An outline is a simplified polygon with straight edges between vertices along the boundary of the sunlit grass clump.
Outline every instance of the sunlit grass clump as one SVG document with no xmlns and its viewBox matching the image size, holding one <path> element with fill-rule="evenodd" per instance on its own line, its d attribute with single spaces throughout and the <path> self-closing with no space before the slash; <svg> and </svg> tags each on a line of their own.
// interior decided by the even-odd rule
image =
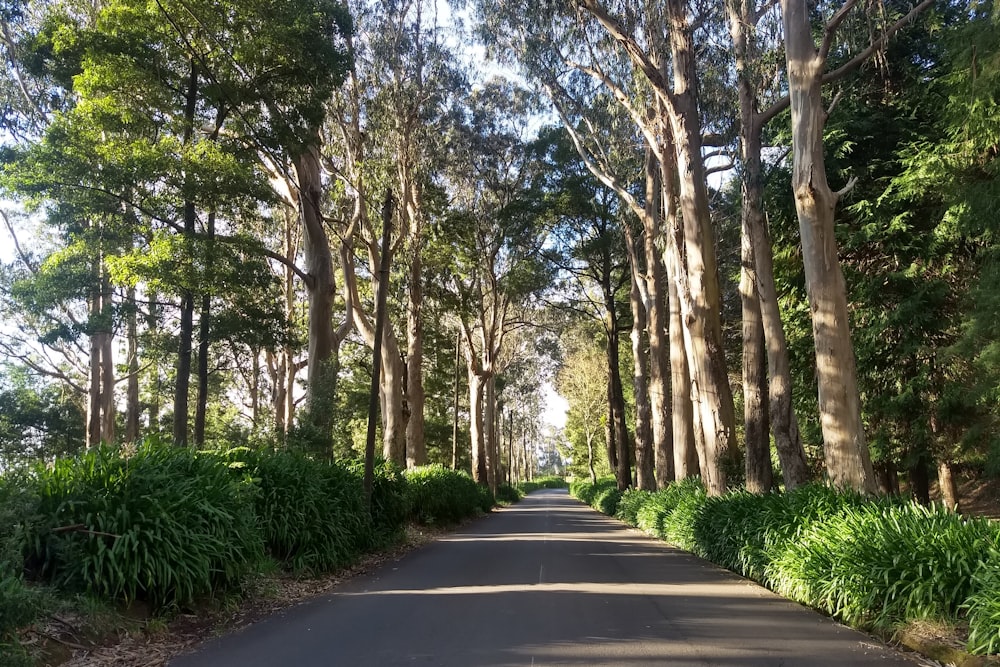
<svg viewBox="0 0 1000 667">
<path fill-rule="evenodd" d="M 891 631 L 912 621 L 936 621 L 969 626 L 968 650 L 982 654 L 1000 651 L 1000 526 L 985 519 L 966 519 L 939 506 L 928 508 L 897 498 L 870 499 L 815 483 L 788 493 L 757 495 L 738 490 L 721 497 L 708 497 L 698 478 L 691 478 L 654 492 L 630 490 L 623 494 L 616 508 L 618 518 L 658 537 L 762 583 L 785 596 L 821 610 L 842 621 L 858 627 Z M 571 488 L 576 496 L 600 509 L 609 483 L 604 480 L 597 485 L 581 484 Z"/>
<path fill-rule="evenodd" d="M 423 524 L 434 525 L 455 523 L 478 514 L 488 512 L 492 509 L 494 500 L 488 488 L 478 484 L 465 471 L 458 471 L 436 464 L 410 469 L 405 472 L 408 496 L 414 519 Z"/>
</svg>

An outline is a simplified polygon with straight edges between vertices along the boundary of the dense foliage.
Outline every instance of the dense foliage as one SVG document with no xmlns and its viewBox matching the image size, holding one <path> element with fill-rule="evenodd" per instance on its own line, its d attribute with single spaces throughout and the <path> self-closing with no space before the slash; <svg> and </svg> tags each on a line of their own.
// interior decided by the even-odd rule
<svg viewBox="0 0 1000 667">
<path fill-rule="evenodd" d="M 439 464 L 406 470 L 407 492 L 413 511 L 413 518 L 419 522 L 430 525 L 454 523 L 475 515 L 480 512 L 487 512 L 493 507 L 493 497 L 488 489 L 476 483 L 466 472 L 449 469 Z"/>
<path fill-rule="evenodd" d="M 908 621 L 923 620 L 954 622 L 965 620 L 970 626 L 968 649 L 974 653 L 995 653 L 1000 645 L 1000 596 L 995 585 L 1000 527 L 986 519 L 964 519 L 938 505 L 930 508 L 897 499 L 870 500 L 856 494 L 837 492 L 824 485 L 807 485 L 787 494 L 752 494 L 739 490 L 720 497 L 708 497 L 695 478 L 655 492 L 629 491 L 620 499 L 618 517 L 629 524 L 759 582 L 788 597 L 818 609 L 856 627 L 891 630 Z M 572 485 L 576 497 L 592 503 L 601 496 L 602 485 Z"/>
</svg>

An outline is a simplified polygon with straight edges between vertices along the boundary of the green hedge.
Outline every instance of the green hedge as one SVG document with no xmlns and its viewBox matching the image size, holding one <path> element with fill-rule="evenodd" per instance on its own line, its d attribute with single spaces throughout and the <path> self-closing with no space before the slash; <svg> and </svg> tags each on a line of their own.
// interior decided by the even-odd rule
<svg viewBox="0 0 1000 667">
<path fill-rule="evenodd" d="M 841 493 L 822 485 L 809 485 L 786 494 L 756 495 L 737 490 L 721 497 L 708 498 L 699 480 L 692 478 L 655 492 L 628 490 L 620 498 L 616 514 L 623 521 L 762 583 L 788 597 L 821 610 L 844 622 L 863 628 L 891 629 L 907 621 L 922 619 L 969 623 L 968 650 L 980 654 L 1000 651 L 1000 526 L 985 519 L 966 519 L 938 507 L 928 508 L 898 499 L 871 500 L 852 493 Z M 574 495 L 596 506 L 607 505 L 608 481 L 596 485 L 582 484 L 571 486 Z"/>
<path fill-rule="evenodd" d="M 492 510 L 494 500 L 488 488 L 478 484 L 465 471 L 458 471 L 436 464 L 408 470 L 404 473 L 407 481 L 407 491 L 413 519 L 426 525 L 447 524 L 454 523 Z"/>
<path fill-rule="evenodd" d="M 29 544 L 30 554 L 39 564 L 41 574 L 61 589 L 86 591 L 106 599 L 147 599 L 156 607 L 188 603 L 196 597 L 238 583 L 261 559 L 262 543 L 253 506 L 251 489 L 233 476 L 217 457 L 179 448 L 145 445 L 127 458 L 108 448 L 98 448 L 77 457 L 57 461 L 50 468 L 38 470 L 39 512 L 49 520 L 48 530 L 36 532 Z"/>
<path fill-rule="evenodd" d="M 36 531 L 41 518 L 38 512 L 38 498 L 29 479 L 18 473 L 0 477 L 0 665 L 30 664 L 26 654 L 16 643 L 16 630 L 33 622 L 42 612 L 46 603 L 45 596 L 37 589 L 26 585 L 23 577 L 26 539 L 26 532 Z"/>
</svg>

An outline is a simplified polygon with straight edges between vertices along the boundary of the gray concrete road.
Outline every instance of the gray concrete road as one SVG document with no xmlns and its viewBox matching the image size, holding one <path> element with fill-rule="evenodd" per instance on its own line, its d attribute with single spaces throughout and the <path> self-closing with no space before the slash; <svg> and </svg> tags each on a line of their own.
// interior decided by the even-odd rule
<svg viewBox="0 0 1000 667">
<path fill-rule="evenodd" d="M 343 584 L 335 593 L 292 608 L 233 634 L 207 642 L 197 652 L 174 660 L 174 667 L 335 666 L 437 665 L 454 667 L 554 665 L 668 665 L 772 666 L 915 665 L 909 658 L 700 559 L 664 545 L 599 514 L 560 491 L 541 491 L 372 573 Z"/>
</svg>

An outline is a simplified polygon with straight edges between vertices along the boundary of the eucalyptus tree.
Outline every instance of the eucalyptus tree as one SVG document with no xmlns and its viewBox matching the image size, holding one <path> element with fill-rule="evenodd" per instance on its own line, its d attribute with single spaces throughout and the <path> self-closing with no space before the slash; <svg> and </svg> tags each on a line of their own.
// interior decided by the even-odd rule
<svg viewBox="0 0 1000 667">
<path fill-rule="evenodd" d="M 381 198 L 377 190 L 390 187 L 398 194 L 400 227 L 391 248 L 392 255 L 404 261 L 396 273 L 406 296 L 403 307 L 405 327 L 387 326 L 382 367 L 383 450 L 387 458 L 413 466 L 426 462 L 424 374 L 423 257 L 427 226 L 441 208 L 442 196 L 435 177 L 446 157 L 442 145 L 454 120 L 454 109 L 466 84 L 445 41 L 445 29 L 438 14 L 438 3 L 432 0 L 414 0 L 406 2 L 359 2 L 351 5 L 357 31 L 348 43 L 354 60 L 348 84 L 335 98 L 329 123 L 331 140 L 327 160 L 328 169 L 345 187 L 336 197 L 346 211 L 340 236 L 348 243 L 345 271 L 351 286 L 353 323 L 369 346 L 373 344 L 372 310 L 357 282 L 358 268 L 370 276 L 380 261 L 378 215 L 371 215 L 373 198 Z M 358 258 L 353 256 L 356 249 L 362 250 Z"/>
<path fill-rule="evenodd" d="M 636 326 L 643 323 L 645 308 L 637 289 L 634 244 L 626 241 L 631 235 L 628 221 L 624 221 L 618 196 L 612 189 L 590 178 L 576 151 L 558 129 L 550 128 L 539 137 L 537 149 L 545 169 L 549 201 L 545 218 L 559 247 L 546 253 L 546 258 L 558 271 L 561 296 L 551 304 L 577 318 L 599 323 L 608 370 L 602 374 L 605 380 L 605 417 L 607 458 L 622 490 L 631 484 L 630 436 L 626 416 L 627 410 L 620 368 L 622 332 L 632 329 L 634 343 L 641 343 L 641 332 L 637 335 Z M 640 348 L 638 356 L 633 359 L 636 378 L 636 464 L 643 463 L 642 488 L 649 488 L 655 480 L 649 480 L 651 459 L 650 420 L 643 422 L 643 412 L 648 416 L 650 405 L 642 403 L 645 386 L 643 352 Z M 624 298 L 631 304 L 633 317 L 629 327 Z"/>
<path fill-rule="evenodd" d="M 780 45 L 780 21 L 765 5 L 748 0 L 729 0 L 726 6 L 733 49 L 739 108 L 740 168 L 742 204 L 741 209 L 742 228 L 741 243 L 742 264 L 741 289 L 744 305 L 744 405 L 747 412 L 766 410 L 780 462 L 786 490 L 790 490 L 808 481 L 809 475 L 792 400 L 792 385 L 787 345 L 774 278 L 772 248 L 762 204 L 763 170 L 762 152 L 764 127 L 788 106 L 788 98 L 765 88 L 765 82 L 774 80 L 780 71 L 777 52 Z M 769 443 L 766 428 L 753 432 L 754 420 L 748 414 L 746 432 L 748 467 L 756 457 L 750 455 L 753 448 L 768 455 Z M 759 399 L 763 368 L 762 347 L 766 350 L 768 402 L 765 409 Z M 754 482 L 748 468 L 747 486 L 763 492 L 768 484 Z"/>
<path fill-rule="evenodd" d="M 702 129 L 697 97 L 695 20 L 682 2 L 647 3 L 642 12 L 624 3 L 613 6 L 590 0 L 556 3 L 540 13 L 512 0 L 495 6 L 483 4 L 480 9 L 488 25 L 528 71 L 553 93 L 553 100 L 560 98 L 560 74 L 566 67 L 593 78 L 625 109 L 669 176 L 661 181 L 661 188 L 677 186 L 677 197 L 664 193 L 663 205 L 671 216 L 679 213 L 683 225 L 682 262 L 676 262 L 677 294 L 683 309 L 690 375 L 695 387 L 701 435 L 702 472 L 712 493 L 723 493 L 726 483 L 722 462 L 728 449 L 735 445 L 734 411 L 721 337 L 719 280 L 708 200 L 705 168 L 702 158 Z M 630 68 L 610 70 L 600 58 L 604 53 L 630 64 Z M 636 99 L 633 91 L 647 91 Z M 628 78 L 615 80 L 619 72 Z"/>
<path fill-rule="evenodd" d="M 823 84 L 837 79 L 861 65 L 896 32 L 934 2 L 926 0 L 911 8 L 895 22 L 879 30 L 870 42 L 832 70 L 827 70 L 831 53 L 852 48 L 850 41 L 838 42 L 838 34 L 847 19 L 858 13 L 856 0 L 846 0 L 823 22 L 818 44 L 813 29 L 814 17 L 806 0 L 781 0 L 790 107 L 792 118 L 793 171 L 792 186 L 799 223 L 804 266 L 812 316 L 821 417 L 827 473 L 836 486 L 853 488 L 866 493 L 876 493 L 877 486 L 861 417 L 861 400 L 858 388 L 855 355 L 851 340 L 845 281 L 839 262 L 834 222 L 837 203 L 854 187 L 853 179 L 837 192 L 830 187 L 825 170 L 823 129 L 830 112 L 822 97 Z"/>
<path fill-rule="evenodd" d="M 469 384 L 473 477 L 480 483 L 495 488 L 497 467 L 495 442 L 496 376 L 511 362 L 514 338 L 537 318 L 537 297 L 551 282 L 539 250 L 545 245 L 537 194 L 531 191 L 533 165 L 525 152 L 524 119 L 531 103 L 526 93 L 506 81 L 492 80 L 470 96 L 468 116 L 461 135 L 455 136 L 455 158 L 447 174 L 452 197 L 452 214 L 436 227 L 435 257 L 441 291 L 435 297 L 453 304 L 463 336 Z"/>
</svg>

